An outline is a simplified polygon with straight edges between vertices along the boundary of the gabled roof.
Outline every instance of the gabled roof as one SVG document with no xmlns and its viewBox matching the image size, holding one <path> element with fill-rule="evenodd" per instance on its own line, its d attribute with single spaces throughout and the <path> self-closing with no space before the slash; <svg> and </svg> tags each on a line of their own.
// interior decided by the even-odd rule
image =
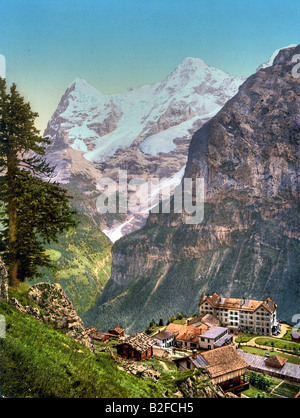
<svg viewBox="0 0 300 418">
<path fill-rule="evenodd" d="M 151 337 L 154 339 L 161 340 L 161 341 L 163 340 L 171 337 L 174 336 L 174 332 L 170 330 L 166 329 L 158 333 Z"/>
<path fill-rule="evenodd" d="M 201 355 L 208 364 L 205 368 L 207 369 L 211 377 L 214 378 L 249 367 L 249 364 L 241 357 L 233 346 L 226 346 L 211 350 L 201 353 Z"/>
<path fill-rule="evenodd" d="M 206 295 L 202 295 L 199 305 L 200 307 L 206 300 L 213 308 L 233 309 L 251 311 L 255 311 L 261 307 L 265 308 L 268 312 L 273 313 L 277 306 L 275 302 L 269 297 L 263 300 L 256 300 L 241 298 L 228 298 L 222 297 L 215 292 L 210 296 Z"/>
<path fill-rule="evenodd" d="M 108 331 L 110 334 L 113 330 L 114 331 L 118 333 L 121 333 L 125 331 L 126 330 L 122 327 L 118 325 L 114 327 L 109 329 Z"/>
<path fill-rule="evenodd" d="M 280 356 L 271 356 L 265 360 L 265 364 L 271 367 L 280 368 L 282 368 L 287 361 L 289 361 L 285 358 Z"/>
<path fill-rule="evenodd" d="M 202 325 L 203 324 L 209 326 L 207 327 L 218 326 L 220 325 L 220 322 L 218 318 L 208 313 L 206 314 L 198 315 L 189 320 L 188 321 L 187 325 L 197 327 Z"/>
<path fill-rule="evenodd" d="M 143 352 L 154 345 L 155 345 L 155 342 L 148 336 L 144 333 L 143 332 L 139 333 L 133 334 L 132 335 L 125 337 L 123 337 L 119 338 L 119 341 L 117 345 L 118 346 L 125 344 L 126 344 L 130 345 L 133 349 L 139 352 Z"/>
<path fill-rule="evenodd" d="M 202 317 L 201 322 L 204 324 L 208 326 L 218 326 L 220 323 L 219 319 L 214 316 L 210 314 L 206 314 Z"/>
<path fill-rule="evenodd" d="M 249 363 L 251 367 L 264 373 L 272 372 L 277 374 L 281 378 L 294 379 L 298 382 L 300 382 L 300 366 L 292 363 L 286 362 L 285 363 L 282 368 L 275 370 L 275 368 L 271 367 L 266 364 L 266 358 L 261 356 L 256 355 L 244 352 L 242 350 L 238 350 L 239 354 Z"/>
<path fill-rule="evenodd" d="M 174 332 L 172 333 L 177 333 L 176 338 L 178 340 L 182 340 L 188 342 L 192 342 L 197 343 L 198 341 L 199 335 L 208 330 L 208 327 L 204 324 L 199 327 L 195 327 L 186 325 L 183 325 L 171 323 L 167 326 L 167 330 Z"/>
</svg>

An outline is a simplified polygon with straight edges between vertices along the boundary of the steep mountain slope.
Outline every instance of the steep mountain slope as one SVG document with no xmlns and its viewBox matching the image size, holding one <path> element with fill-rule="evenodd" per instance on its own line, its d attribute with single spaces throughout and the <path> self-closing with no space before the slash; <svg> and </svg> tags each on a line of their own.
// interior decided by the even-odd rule
<svg viewBox="0 0 300 418">
<path fill-rule="evenodd" d="M 46 245 L 46 252 L 50 257 L 55 267 L 53 271 L 45 268 L 40 272 L 44 275 L 34 279 L 26 281 L 31 284 L 42 281 L 59 283 L 71 300 L 79 314 L 88 310 L 94 306 L 98 296 L 102 291 L 110 276 L 111 264 L 111 241 L 102 233 L 100 228 L 95 222 L 89 214 L 79 214 L 74 218 L 79 222 L 78 226 L 63 234 L 59 238 L 58 242 L 53 242 Z"/>
<path fill-rule="evenodd" d="M 174 185 L 180 181 L 186 162 L 189 142 L 192 134 L 215 114 L 236 92 L 243 79 L 209 66 L 199 59 L 187 58 L 162 82 L 129 90 L 121 94 L 104 95 L 84 80 L 78 78 L 67 88 L 44 134 L 52 140 L 47 152 L 48 162 L 54 162 L 57 167 L 57 175 L 56 180 L 65 183 L 67 188 L 69 183 L 75 180 L 82 186 L 82 193 L 88 194 L 93 187 L 95 192 L 97 181 L 104 176 L 116 180 L 120 169 L 127 170 L 128 180 L 132 178 L 173 177 Z M 142 226 L 149 214 L 145 213 L 132 215 L 98 216 L 103 230 L 113 241 L 123 235 Z M 93 215 L 97 216 L 95 200 L 91 198 Z"/>
<path fill-rule="evenodd" d="M 157 321 L 161 318 L 165 320 L 172 314 L 181 313 L 191 316 L 196 310 L 202 293 L 217 291 L 222 296 L 264 298 L 268 295 L 278 303 L 279 318 L 291 323 L 292 317 L 299 309 L 299 150 L 300 128 L 300 79 L 293 75 L 293 56 L 300 53 L 300 45 L 279 51 L 272 65 L 261 69 L 246 80 L 235 97 L 228 101 L 221 111 L 194 134 L 190 146 L 184 178 L 205 178 L 205 210 L 203 223 L 188 226 L 185 214 L 151 214 L 144 228 L 117 241 L 113 248 L 112 271 L 111 277 L 97 303 L 97 307 L 85 318 L 86 322 L 105 330 L 112 323 L 121 323 L 132 331 L 145 328 L 151 318 Z"/>
</svg>

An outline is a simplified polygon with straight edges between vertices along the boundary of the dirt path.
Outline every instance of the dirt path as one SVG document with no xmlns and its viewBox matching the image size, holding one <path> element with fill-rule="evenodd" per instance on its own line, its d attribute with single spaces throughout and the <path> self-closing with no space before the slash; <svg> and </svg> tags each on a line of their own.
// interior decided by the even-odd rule
<svg viewBox="0 0 300 418">
<path fill-rule="evenodd" d="M 270 336 L 256 335 L 250 340 L 246 342 L 248 343 L 240 343 L 247 345 L 259 348 L 265 348 L 269 350 L 280 352 L 285 352 L 279 348 L 267 346 L 265 345 L 258 344 L 254 341 L 258 338 L 262 338 L 264 337 L 275 340 L 281 339 L 285 334 L 289 326 L 285 324 L 281 324 L 281 332 L 279 335 L 275 336 Z M 236 347 L 238 346 L 238 343 L 234 342 L 237 337 L 236 335 L 233 340 Z"/>
<path fill-rule="evenodd" d="M 167 366 L 163 361 L 159 361 L 159 362 L 163 367 L 165 371 L 169 371 L 169 368 Z"/>
</svg>

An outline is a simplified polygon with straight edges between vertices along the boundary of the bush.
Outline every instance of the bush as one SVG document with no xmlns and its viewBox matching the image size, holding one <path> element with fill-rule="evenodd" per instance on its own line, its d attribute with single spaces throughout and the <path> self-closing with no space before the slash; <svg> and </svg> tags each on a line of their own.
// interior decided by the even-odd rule
<svg viewBox="0 0 300 418">
<path fill-rule="evenodd" d="M 260 374 L 252 372 L 249 372 L 248 376 L 250 384 L 258 389 L 267 391 L 270 387 L 270 381 L 264 376 Z"/>
</svg>

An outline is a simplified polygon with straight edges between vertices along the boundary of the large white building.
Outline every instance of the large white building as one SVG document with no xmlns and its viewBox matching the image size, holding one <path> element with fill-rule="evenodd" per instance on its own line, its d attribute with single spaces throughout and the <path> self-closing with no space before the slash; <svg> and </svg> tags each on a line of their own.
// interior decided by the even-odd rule
<svg viewBox="0 0 300 418">
<path fill-rule="evenodd" d="M 262 301 L 246 299 L 226 298 L 221 296 L 214 292 L 211 296 L 206 295 L 202 295 L 199 305 L 199 312 L 201 316 L 208 313 L 218 318 L 222 325 L 232 330 L 237 330 L 245 332 L 263 335 L 270 335 L 277 332 L 279 328 L 279 326 L 276 315 L 276 311 L 277 305 L 272 299 L 268 297 Z"/>
</svg>

